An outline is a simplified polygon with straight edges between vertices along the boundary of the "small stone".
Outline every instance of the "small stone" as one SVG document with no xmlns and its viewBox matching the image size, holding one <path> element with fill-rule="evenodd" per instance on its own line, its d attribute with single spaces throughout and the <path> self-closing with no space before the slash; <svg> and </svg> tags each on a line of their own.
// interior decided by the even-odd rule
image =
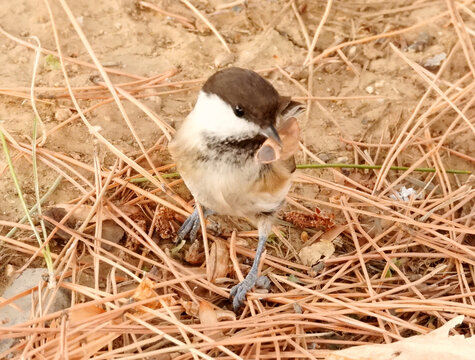
<svg viewBox="0 0 475 360">
<path fill-rule="evenodd" d="M 122 239 L 125 232 L 121 227 L 112 220 L 105 220 L 104 222 L 103 220 L 102 234 L 102 238 L 111 241 L 111 242 L 116 244 Z M 104 243 L 101 243 L 102 247 L 107 251 L 110 251 L 113 247 L 112 245 Z"/>
<path fill-rule="evenodd" d="M 76 160 L 80 161 L 81 159 L 81 155 L 75 152 L 71 152 L 70 151 L 69 156 Z"/>
<path fill-rule="evenodd" d="M 148 99 L 156 104 L 154 110 L 157 111 L 161 110 L 162 106 L 162 99 L 161 97 L 157 95 L 152 95 L 155 94 L 155 90 L 153 89 L 146 89 L 145 92 L 146 94 L 150 94 L 150 96 L 147 96 L 147 100 Z"/>
<path fill-rule="evenodd" d="M 297 314 L 301 314 L 303 313 L 301 305 L 296 302 L 294 302 L 293 305 L 294 310 Z"/>
<path fill-rule="evenodd" d="M 320 274 L 323 269 L 325 268 L 325 264 L 324 261 L 321 261 L 316 264 L 317 265 L 312 266 L 312 269 L 316 274 Z"/>
<path fill-rule="evenodd" d="M 341 66 L 341 64 L 337 63 L 331 63 L 324 66 L 324 71 L 330 74 L 332 74 L 339 70 Z"/>
<path fill-rule="evenodd" d="M 408 46 L 407 50 L 409 51 L 416 52 L 420 52 L 424 50 L 432 41 L 432 36 L 425 32 L 421 32 L 423 33 L 420 33 L 416 41 L 409 46 Z"/>
<path fill-rule="evenodd" d="M 61 109 L 57 109 L 55 113 L 55 119 L 58 121 L 64 121 L 68 119 L 72 116 L 72 112 L 70 109 L 66 108 L 59 108 Z"/>
<path fill-rule="evenodd" d="M 5 326 L 9 327 L 23 323 L 29 319 L 32 306 L 32 294 L 21 297 L 15 301 L 15 305 L 21 309 L 20 311 L 13 307 L 8 305 L 3 307 L 0 312 L 0 327 Z M 29 268 L 19 275 L 5 291 L 2 295 L 2 297 L 8 299 L 14 296 L 22 293 L 38 285 L 43 278 L 43 274 L 47 274 L 47 269 L 43 268 Z M 51 313 L 69 308 L 70 302 L 70 292 L 64 289 L 59 289 L 55 296 L 55 298 L 49 311 Z M 0 353 L 2 353 L 11 347 L 14 343 L 14 339 L 2 339 L 0 342 Z"/>
<path fill-rule="evenodd" d="M 440 66 L 442 62 L 446 59 L 447 56 L 445 52 L 440 53 L 426 60 L 424 64 L 424 67 L 429 68 L 434 68 Z"/>
<path fill-rule="evenodd" d="M 154 95 L 156 96 L 152 96 L 148 98 L 156 104 L 156 110 L 160 110 L 162 106 L 162 100 L 160 96 Z"/>
<path fill-rule="evenodd" d="M 376 82 L 375 82 L 374 86 L 377 88 L 380 88 L 384 86 L 385 82 L 384 80 L 380 80 Z"/>
<path fill-rule="evenodd" d="M 221 53 L 216 57 L 214 61 L 214 65 L 219 68 L 219 67 L 223 67 L 228 65 L 232 63 L 233 62 L 235 57 L 234 54 L 225 52 Z"/>
<path fill-rule="evenodd" d="M 319 154 L 318 153 L 318 157 L 324 162 L 325 162 L 329 161 L 331 157 L 330 156 L 329 154 L 323 152 Z"/>
<path fill-rule="evenodd" d="M 365 89 L 367 93 L 372 94 L 374 93 L 374 87 L 372 86 L 367 86 Z"/>
<path fill-rule="evenodd" d="M 114 25 L 114 27 L 118 30 L 120 30 L 122 28 L 122 24 L 118 22 L 117 21 Z"/>
<path fill-rule="evenodd" d="M 336 163 L 339 163 L 344 164 L 348 163 L 348 157 L 344 156 L 343 157 L 339 157 L 336 159 Z"/>
<path fill-rule="evenodd" d="M 351 46 L 348 52 L 348 56 L 350 57 L 353 57 L 356 53 L 356 46 L 352 46 L 352 48 Z"/>
<path fill-rule="evenodd" d="M 292 66 L 288 66 L 286 69 L 293 78 L 299 81 L 308 79 L 309 74 L 308 71 L 308 67 L 306 67 L 291 65 Z"/>
<path fill-rule="evenodd" d="M 12 276 L 13 276 L 15 269 L 13 265 L 9 264 L 7 264 L 5 272 L 6 277 L 8 278 Z"/>
</svg>

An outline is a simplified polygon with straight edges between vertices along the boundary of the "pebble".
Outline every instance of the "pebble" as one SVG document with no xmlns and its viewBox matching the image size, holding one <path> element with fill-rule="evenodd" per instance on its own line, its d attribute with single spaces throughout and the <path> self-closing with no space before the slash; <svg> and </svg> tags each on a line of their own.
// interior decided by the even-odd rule
<svg viewBox="0 0 475 360">
<path fill-rule="evenodd" d="M 226 52 L 221 52 L 214 60 L 214 65 L 219 68 L 219 67 L 223 67 L 228 65 L 232 63 L 233 62 L 235 57 L 234 54 Z"/>
<path fill-rule="evenodd" d="M 374 92 L 374 87 L 372 86 L 367 86 L 365 89 L 368 94 L 373 94 Z"/>
<path fill-rule="evenodd" d="M 351 46 L 348 52 L 348 57 L 353 57 L 356 53 L 356 46 L 352 46 L 352 48 Z"/>
<path fill-rule="evenodd" d="M 32 306 L 32 294 L 18 298 L 14 303 L 20 310 L 14 307 L 8 305 L 3 307 L 0 312 L 0 329 L 3 325 L 8 327 L 23 323 L 29 319 Z M 1 296 L 7 299 L 26 291 L 38 285 L 43 280 L 43 275 L 47 274 L 47 269 L 43 268 L 28 268 L 14 280 Z M 69 291 L 60 288 L 56 295 L 53 303 L 48 313 L 51 313 L 65 309 L 70 306 L 70 295 Z M 14 345 L 14 339 L 0 339 L 0 353 L 2 353 Z"/>
<path fill-rule="evenodd" d="M 156 95 L 151 95 L 146 98 L 155 103 L 155 111 L 160 111 L 162 107 L 162 99 L 160 96 Z M 153 94 L 157 91 L 153 89 L 146 89 L 145 92 L 147 94 Z"/>
<path fill-rule="evenodd" d="M 337 63 L 331 63 L 324 66 L 324 71 L 330 74 L 332 74 L 339 70 L 341 66 L 341 64 Z"/>
<path fill-rule="evenodd" d="M 58 121 L 64 121 L 68 119 L 72 116 L 72 112 L 70 109 L 66 108 L 60 108 L 56 110 L 55 115 L 55 119 Z"/>
<path fill-rule="evenodd" d="M 329 161 L 331 157 L 330 156 L 329 154 L 323 152 L 319 154 L 318 153 L 318 157 L 324 162 L 325 162 Z"/>
</svg>

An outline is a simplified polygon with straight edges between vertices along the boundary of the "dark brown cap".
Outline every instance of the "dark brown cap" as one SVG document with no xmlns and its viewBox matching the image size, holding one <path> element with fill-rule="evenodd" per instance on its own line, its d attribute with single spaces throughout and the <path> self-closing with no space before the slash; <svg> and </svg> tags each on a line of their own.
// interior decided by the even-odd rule
<svg viewBox="0 0 475 360">
<path fill-rule="evenodd" d="M 202 91 L 209 94 L 215 94 L 231 106 L 236 115 L 256 124 L 262 128 L 266 128 L 276 123 L 277 114 L 281 106 L 281 98 L 276 90 L 270 83 L 255 72 L 247 69 L 232 67 L 217 72 L 210 77 L 203 86 Z"/>
</svg>

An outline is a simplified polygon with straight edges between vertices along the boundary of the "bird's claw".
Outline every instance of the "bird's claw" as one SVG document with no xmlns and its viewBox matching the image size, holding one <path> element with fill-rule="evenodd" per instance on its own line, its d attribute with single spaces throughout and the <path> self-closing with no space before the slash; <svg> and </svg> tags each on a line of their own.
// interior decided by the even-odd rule
<svg viewBox="0 0 475 360">
<path fill-rule="evenodd" d="M 246 294 L 253 288 L 255 284 L 257 279 L 257 275 L 254 275 L 250 272 L 243 281 L 236 285 L 231 288 L 230 295 L 233 299 L 233 308 L 236 313 L 243 305 L 246 298 Z"/>
<path fill-rule="evenodd" d="M 174 242 L 178 243 L 184 240 L 189 233 L 189 237 L 192 242 L 195 240 L 199 229 L 200 229 L 200 218 L 197 210 L 195 210 L 184 222 L 180 228 L 177 233 L 176 241 Z"/>
<path fill-rule="evenodd" d="M 260 276 L 259 279 L 252 269 L 247 275 L 245 279 L 238 284 L 233 286 L 231 290 L 230 294 L 233 299 L 233 304 L 234 312 L 238 311 L 240 307 L 244 305 L 244 301 L 246 298 L 246 294 L 255 286 L 257 282 L 260 282 L 265 288 L 268 282 L 270 286 L 270 280 L 265 276 Z"/>
<path fill-rule="evenodd" d="M 178 243 L 184 240 L 187 235 L 189 235 L 189 237 L 192 242 L 195 240 L 201 225 L 199 213 L 197 207 L 193 212 L 185 221 L 177 232 L 177 236 L 175 242 Z M 203 215 L 205 219 L 209 216 L 214 214 L 214 211 L 203 207 Z"/>
</svg>

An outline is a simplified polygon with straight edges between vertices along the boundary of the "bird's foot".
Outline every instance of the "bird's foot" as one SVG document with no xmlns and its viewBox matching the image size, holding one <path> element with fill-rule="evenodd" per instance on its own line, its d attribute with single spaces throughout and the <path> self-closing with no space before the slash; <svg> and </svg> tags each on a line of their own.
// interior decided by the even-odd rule
<svg viewBox="0 0 475 360">
<path fill-rule="evenodd" d="M 199 213 L 197 207 L 193 212 L 184 222 L 180 228 L 177 233 L 176 241 L 174 242 L 178 243 L 182 242 L 188 234 L 191 242 L 193 242 L 196 238 L 201 225 Z M 215 213 L 211 210 L 203 208 L 203 214 L 205 219 L 210 215 Z"/>
<path fill-rule="evenodd" d="M 230 295 L 233 299 L 233 306 L 235 313 L 244 305 L 244 301 L 248 292 L 255 286 L 266 288 L 270 287 L 270 280 L 265 276 L 257 277 L 257 271 L 253 271 L 251 270 L 243 281 L 236 285 L 231 288 Z"/>
<path fill-rule="evenodd" d="M 199 214 L 197 209 L 195 209 L 191 215 L 185 220 L 180 228 L 177 233 L 176 242 L 178 243 L 184 240 L 189 233 L 189 237 L 192 242 L 193 242 L 196 238 L 197 233 L 200 227 L 200 219 Z"/>
<path fill-rule="evenodd" d="M 250 272 L 243 281 L 236 285 L 231 288 L 230 295 L 233 299 L 233 306 L 235 313 L 243 306 L 246 295 L 254 286 L 258 277 Z"/>
</svg>

